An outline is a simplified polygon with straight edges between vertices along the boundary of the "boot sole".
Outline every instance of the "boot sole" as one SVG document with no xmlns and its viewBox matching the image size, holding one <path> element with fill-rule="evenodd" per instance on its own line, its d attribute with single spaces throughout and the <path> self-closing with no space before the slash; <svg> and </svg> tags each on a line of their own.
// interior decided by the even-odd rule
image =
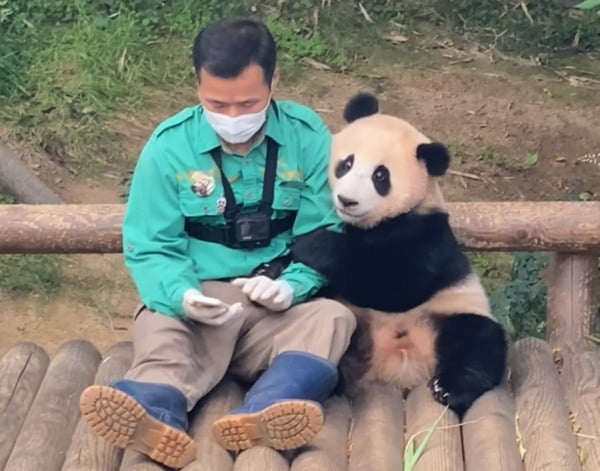
<svg viewBox="0 0 600 471">
<path fill-rule="evenodd" d="M 80 410 L 90 427 L 104 440 L 120 448 L 130 448 L 148 456 L 153 460 L 173 468 L 181 468 L 196 459 L 196 450 L 194 442 L 187 434 L 150 416 L 138 402 L 128 395 L 116 389 L 107 386 L 93 385 L 85 389 L 80 398 Z"/>
<path fill-rule="evenodd" d="M 295 400 L 291 400 L 274 404 L 257 413 L 244 413 L 227 415 L 215 422 L 212 427 L 213 433 L 218 443 L 227 450 L 238 451 L 261 445 L 280 450 L 285 450 L 299 448 L 312 440 L 319 432 L 324 422 L 324 416 L 321 407 L 315 403 L 309 401 Z"/>
</svg>

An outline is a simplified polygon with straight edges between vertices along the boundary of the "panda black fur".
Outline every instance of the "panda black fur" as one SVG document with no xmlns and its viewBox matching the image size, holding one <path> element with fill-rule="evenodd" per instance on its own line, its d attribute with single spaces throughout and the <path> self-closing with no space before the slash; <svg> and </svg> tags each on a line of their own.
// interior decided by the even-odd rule
<svg viewBox="0 0 600 471">
<path fill-rule="evenodd" d="M 384 381 L 409 390 L 427 382 L 436 400 L 462 415 L 480 395 L 500 384 L 505 371 L 507 347 L 504 330 L 491 316 L 488 299 L 478 278 L 452 232 L 436 178 L 444 174 L 449 166 L 449 153 L 442 144 L 432 142 L 407 122 L 396 117 L 380 114 L 377 98 L 368 94 L 359 94 L 351 99 L 343 114 L 349 126 L 334 135 L 329 172 L 329 177 L 337 212 L 345 222 L 343 233 L 319 230 L 299 238 L 292 249 L 293 258 L 324 273 L 331 281 L 329 294 L 347 302 L 357 316 L 358 328 L 340 365 L 341 376 L 347 390 L 351 392 L 371 381 Z"/>
</svg>

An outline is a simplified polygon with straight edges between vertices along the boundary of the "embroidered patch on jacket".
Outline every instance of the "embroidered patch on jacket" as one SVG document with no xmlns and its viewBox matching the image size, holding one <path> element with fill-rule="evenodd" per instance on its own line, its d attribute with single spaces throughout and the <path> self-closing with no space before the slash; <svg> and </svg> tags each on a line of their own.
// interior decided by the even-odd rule
<svg viewBox="0 0 600 471">
<path fill-rule="evenodd" d="M 193 193 L 200 197 L 205 197 L 209 195 L 214 191 L 215 187 L 215 182 L 214 177 L 210 174 L 197 171 L 191 172 L 190 178 L 192 181 L 191 189 Z"/>
</svg>

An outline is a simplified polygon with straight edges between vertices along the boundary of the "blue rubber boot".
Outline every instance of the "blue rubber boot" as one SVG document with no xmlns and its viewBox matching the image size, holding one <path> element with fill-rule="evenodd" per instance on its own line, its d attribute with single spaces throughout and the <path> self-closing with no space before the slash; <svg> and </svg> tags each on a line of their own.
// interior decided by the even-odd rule
<svg viewBox="0 0 600 471">
<path fill-rule="evenodd" d="M 109 386 L 93 385 L 85 389 L 80 398 L 80 408 L 83 416 L 94 431 L 102 438 L 120 448 L 130 448 L 148 456 L 153 460 L 173 468 L 182 468 L 196 458 L 196 450 L 193 440 L 185 433 L 188 427 L 187 402 L 185 397 L 178 389 L 166 384 L 145 383 L 128 380 L 119 380 Z"/>
<path fill-rule="evenodd" d="M 304 352 L 288 351 L 277 356 L 269 367 L 248 391 L 242 405 L 217 421 L 213 425 L 213 432 L 220 445 L 229 450 L 243 450 L 252 446 L 263 445 L 279 450 L 294 449 L 304 445 L 313 439 L 320 430 L 325 420 L 322 402 L 330 395 L 337 383 L 338 371 L 335 365 L 323 358 Z"/>
</svg>

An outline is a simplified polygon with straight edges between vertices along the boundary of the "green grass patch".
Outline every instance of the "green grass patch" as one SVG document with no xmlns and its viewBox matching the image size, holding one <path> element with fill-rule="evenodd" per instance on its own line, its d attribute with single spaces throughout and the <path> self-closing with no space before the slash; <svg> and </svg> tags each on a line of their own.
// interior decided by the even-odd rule
<svg viewBox="0 0 600 471">
<path fill-rule="evenodd" d="M 562 50 L 579 51 L 600 47 L 600 19 L 596 10 L 579 11 L 575 16 L 547 1 L 531 4 L 527 13 L 512 2 L 499 1 L 451 0 L 406 1 L 376 0 L 368 2 L 333 0 L 329 2 L 318 0 L 277 1 L 175 0 L 167 4 L 137 0 L 68 1 L 64 0 L 0 0 L 0 110 L 0 120 L 12 126 L 19 137 L 36 145 L 55 160 L 85 173 L 92 173 L 98 161 L 118 161 L 122 156 L 117 140 L 112 138 L 105 124 L 115 111 L 133 113 L 147 102 L 153 88 L 175 89 L 193 82 L 191 59 L 192 40 L 198 29 L 213 19 L 232 14 L 253 14 L 266 20 L 278 40 L 282 65 L 289 66 L 307 57 L 340 71 L 363 63 L 391 46 L 380 38 L 389 33 L 408 35 L 423 22 L 433 23 L 488 43 L 493 36 L 496 47 L 523 53 L 541 50 Z"/>
<path fill-rule="evenodd" d="M 0 255 L 0 291 L 12 295 L 45 296 L 51 296 L 56 294 L 61 286 L 61 267 L 57 257 L 48 255 Z"/>
<path fill-rule="evenodd" d="M 0 204 L 11 204 L 15 203 L 15 199 L 11 195 L 0 193 Z"/>
</svg>

